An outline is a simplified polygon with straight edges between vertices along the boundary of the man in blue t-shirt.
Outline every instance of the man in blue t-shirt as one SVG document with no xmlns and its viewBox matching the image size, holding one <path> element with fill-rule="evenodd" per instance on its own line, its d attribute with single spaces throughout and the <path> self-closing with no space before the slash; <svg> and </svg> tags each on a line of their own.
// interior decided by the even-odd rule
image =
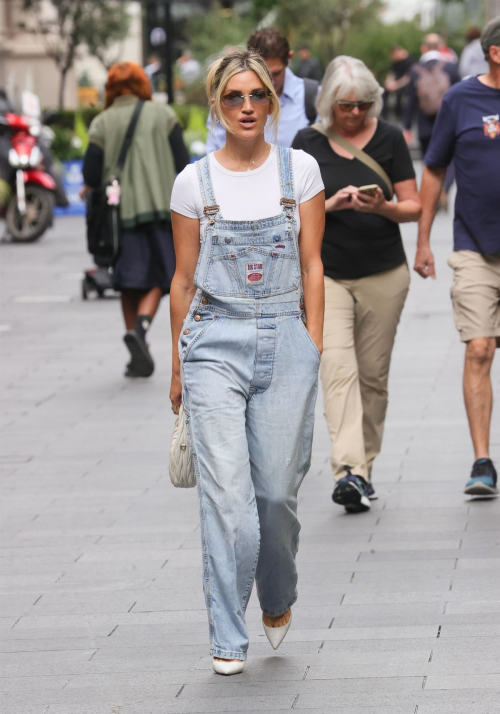
<svg viewBox="0 0 500 714">
<path fill-rule="evenodd" d="M 494 496 L 498 494 L 497 475 L 489 453 L 489 437 L 492 407 L 492 390 L 490 370 L 496 348 L 500 345 L 500 15 L 485 26 L 480 40 L 489 66 L 489 73 L 468 79 L 453 86 L 446 95 L 436 121 L 426 158 L 421 190 L 422 210 L 414 269 L 423 277 L 435 277 L 434 259 L 430 246 L 430 233 L 447 167 L 453 159 L 456 172 L 457 190 L 454 224 L 454 250 L 447 263 L 455 270 L 451 295 L 456 326 L 466 347 L 464 374 L 464 397 L 475 454 L 471 476 L 465 487 L 465 494 L 481 496 Z"/>
</svg>

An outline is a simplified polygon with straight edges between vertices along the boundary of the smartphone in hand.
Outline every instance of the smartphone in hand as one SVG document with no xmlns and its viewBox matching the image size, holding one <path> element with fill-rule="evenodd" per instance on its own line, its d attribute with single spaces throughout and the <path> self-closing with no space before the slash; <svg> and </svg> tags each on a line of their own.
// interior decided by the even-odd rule
<svg viewBox="0 0 500 714">
<path fill-rule="evenodd" d="M 366 185 L 358 188 L 358 193 L 360 193 L 373 197 L 375 196 L 379 187 L 377 184 L 369 184 L 371 185 Z"/>
</svg>

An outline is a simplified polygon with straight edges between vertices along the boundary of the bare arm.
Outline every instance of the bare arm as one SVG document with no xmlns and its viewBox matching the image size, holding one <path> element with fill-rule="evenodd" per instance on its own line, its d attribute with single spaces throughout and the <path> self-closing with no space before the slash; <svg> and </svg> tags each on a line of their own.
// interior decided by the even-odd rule
<svg viewBox="0 0 500 714">
<path fill-rule="evenodd" d="M 392 92 L 396 91 L 406 86 L 410 81 L 410 76 L 407 74 L 402 76 L 400 79 L 396 80 L 394 73 L 389 73 L 385 82 L 384 85 L 387 91 Z"/>
<path fill-rule="evenodd" d="M 192 300 L 196 291 L 194 284 L 194 276 L 200 249 L 200 220 L 185 217 L 172 210 L 172 222 L 176 260 L 176 270 L 171 284 L 170 295 L 170 309 L 172 340 L 172 374 L 170 396 L 173 407 L 180 405 L 182 400 L 182 391 L 180 375 L 180 363 L 178 351 L 178 342 L 182 325 L 187 314 Z"/>
<path fill-rule="evenodd" d="M 301 225 L 299 240 L 300 261 L 305 307 L 307 329 L 319 351 L 323 351 L 324 292 L 324 274 L 321 256 L 321 247 L 324 235 L 325 217 L 325 195 L 323 190 L 313 198 L 299 206 Z"/>
<path fill-rule="evenodd" d="M 440 196 L 446 173 L 446 167 L 442 168 L 432 168 L 425 165 L 423 173 L 421 190 L 420 194 L 422 203 L 422 212 L 419 224 L 416 258 L 415 259 L 414 270 L 424 278 L 430 277 L 435 278 L 436 276 L 435 272 L 434 259 L 430 246 L 430 234 L 433 222 L 438 208 Z"/>
<path fill-rule="evenodd" d="M 365 195 L 361 193 L 357 193 L 352 196 L 352 209 L 362 212 L 374 213 L 383 216 L 396 223 L 400 223 L 416 221 L 419 219 L 421 212 L 421 203 L 415 179 L 409 179 L 394 184 L 394 190 L 397 198 L 397 202 L 387 201 L 380 187 L 374 197 Z"/>
</svg>

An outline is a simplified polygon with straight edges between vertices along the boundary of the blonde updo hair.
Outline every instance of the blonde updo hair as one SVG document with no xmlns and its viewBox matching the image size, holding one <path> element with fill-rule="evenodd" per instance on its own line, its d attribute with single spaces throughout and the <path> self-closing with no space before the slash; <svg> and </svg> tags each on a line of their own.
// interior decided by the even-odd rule
<svg viewBox="0 0 500 714">
<path fill-rule="evenodd" d="M 228 125 L 225 119 L 221 105 L 221 99 L 230 78 L 239 73 L 248 70 L 252 71 L 257 75 L 271 95 L 270 103 L 271 109 L 269 124 L 276 134 L 281 111 L 279 99 L 274 88 L 269 70 L 263 58 L 255 52 L 243 47 L 236 47 L 218 57 L 210 66 L 208 72 L 206 80 L 206 92 L 209 103 L 212 129 L 216 121 L 220 122 L 225 129 L 229 131 Z"/>
<path fill-rule="evenodd" d="M 333 121 L 333 106 L 336 101 L 349 96 L 353 91 L 358 101 L 374 99 L 375 100 L 366 117 L 368 119 L 379 115 L 383 105 L 382 98 L 384 91 L 369 68 L 361 60 L 348 56 L 339 56 L 330 62 L 326 70 L 321 86 L 321 91 L 316 101 L 316 106 L 318 114 L 325 129 L 329 128 Z"/>
</svg>

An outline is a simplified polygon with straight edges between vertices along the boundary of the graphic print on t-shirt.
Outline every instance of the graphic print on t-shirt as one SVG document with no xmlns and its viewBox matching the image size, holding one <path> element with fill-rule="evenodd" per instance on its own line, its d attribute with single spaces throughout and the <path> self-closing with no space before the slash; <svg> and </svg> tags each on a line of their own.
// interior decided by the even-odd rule
<svg viewBox="0 0 500 714">
<path fill-rule="evenodd" d="M 259 284 L 263 282 L 263 262 L 253 262 L 251 263 L 246 263 L 246 283 L 254 285 Z"/>
<path fill-rule="evenodd" d="M 500 137 L 500 114 L 485 116 L 482 117 L 484 134 L 490 138 L 495 139 L 496 137 Z"/>
</svg>

